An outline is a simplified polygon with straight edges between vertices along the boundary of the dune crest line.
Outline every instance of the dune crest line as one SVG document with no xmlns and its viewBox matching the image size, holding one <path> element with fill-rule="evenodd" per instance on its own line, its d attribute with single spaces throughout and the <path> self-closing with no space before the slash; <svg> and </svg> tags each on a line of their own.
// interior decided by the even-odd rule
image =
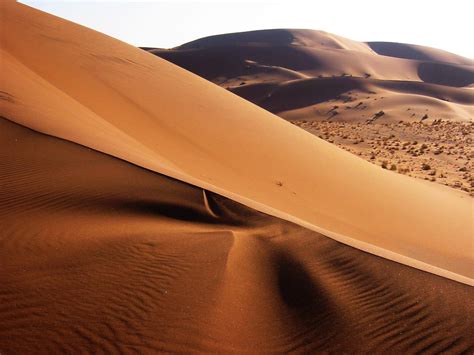
<svg viewBox="0 0 474 355">
<path fill-rule="evenodd" d="M 0 115 L 41 132 L 69 140 L 223 195 L 248 206 L 318 231 L 357 248 L 464 283 L 471 283 L 474 274 L 472 251 L 472 199 L 456 191 L 418 181 L 383 170 L 323 141 L 244 100 L 192 74 L 150 54 L 96 32 L 22 5 L 8 2 L 1 4 L 1 24 L 9 29 L 1 31 L 1 49 L 15 60 L 5 59 L 7 71 L 0 88 L 10 98 L 1 100 Z M 70 109 L 73 101 L 80 113 Z"/>
</svg>

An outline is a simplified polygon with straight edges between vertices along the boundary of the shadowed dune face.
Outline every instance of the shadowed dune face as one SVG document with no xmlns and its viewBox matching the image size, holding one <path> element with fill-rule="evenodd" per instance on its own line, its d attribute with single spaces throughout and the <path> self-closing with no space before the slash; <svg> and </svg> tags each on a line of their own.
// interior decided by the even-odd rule
<svg viewBox="0 0 474 355">
<path fill-rule="evenodd" d="M 309 106 L 339 98 L 344 94 L 348 93 L 355 89 L 368 93 L 370 90 L 363 87 L 365 83 L 360 83 L 359 81 L 347 78 L 339 78 L 335 79 L 329 78 L 319 79 L 307 79 L 295 80 L 276 87 L 268 93 L 263 100 L 259 102 L 260 106 L 274 113 L 278 113 L 295 109 Z M 286 100 L 287 97 L 292 97 L 292 100 Z M 238 88 L 234 92 L 238 93 Z"/>
<path fill-rule="evenodd" d="M 209 48 L 195 49 L 186 49 L 173 51 L 149 49 L 150 52 L 158 55 L 167 60 L 209 80 L 218 80 L 223 77 L 235 77 L 245 75 L 257 75 L 263 71 L 270 72 L 274 71 L 276 75 L 279 74 L 278 68 L 284 68 L 296 71 L 302 71 L 317 68 L 323 65 L 318 59 L 308 53 L 302 48 L 289 46 L 275 45 L 246 43 L 241 45 L 237 44 L 234 46 L 218 46 Z M 252 63 L 264 63 L 269 68 L 266 70 L 258 67 Z M 287 74 L 283 71 L 281 75 Z"/>
<path fill-rule="evenodd" d="M 401 43 L 385 42 L 367 42 L 367 45 L 377 53 L 381 55 L 407 59 L 434 62 L 443 62 L 464 65 L 473 65 L 472 60 L 441 50 L 417 45 L 413 45 Z"/>
<path fill-rule="evenodd" d="M 474 83 L 474 67 L 456 67 L 456 66 L 447 64 L 430 62 L 420 63 L 418 70 L 418 74 L 421 80 L 431 83 L 442 85 L 457 87 L 463 87 L 471 85 Z M 472 93 L 470 98 L 474 101 Z"/>
<path fill-rule="evenodd" d="M 419 60 L 425 60 L 429 61 L 434 59 L 432 57 L 420 50 L 415 47 L 408 45 L 400 43 L 380 42 L 369 42 L 368 45 L 377 53 L 381 55 L 394 57 L 399 58 Z"/>
<path fill-rule="evenodd" d="M 474 306 L 472 288 L 356 250 L 293 224 L 261 213 L 217 195 L 83 147 L 32 131 L 2 118 L 0 122 L 0 223 L 2 227 L 0 234 L 0 349 L 2 354 L 104 352 L 114 353 L 175 352 L 287 352 L 342 351 L 385 352 L 427 351 L 431 353 L 468 351 L 474 344 L 472 319 L 466 317 Z"/>
<path fill-rule="evenodd" d="M 269 83 L 259 83 L 240 86 L 230 89 L 230 91 L 250 101 L 275 114 L 287 113 L 292 115 L 290 120 L 299 120 L 299 116 L 292 113 L 294 110 L 311 107 L 317 112 L 319 110 L 317 105 L 331 103 L 351 105 L 356 101 L 360 105 L 356 108 L 367 108 L 363 98 L 373 96 L 376 91 L 384 91 L 384 98 L 391 95 L 414 95 L 462 105 L 474 105 L 474 96 L 470 90 L 458 90 L 448 87 L 420 82 L 404 81 L 384 81 L 347 77 L 339 77 L 337 78 L 320 78 L 296 79 L 281 84 Z M 359 113 L 359 117 L 353 117 L 352 121 L 366 120 L 366 116 L 362 116 L 359 109 L 354 116 Z M 431 107 L 436 107 L 436 101 Z M 452 79 L 439 79 L 443 81 Z"/>
<path fill-rule="evenodd" d="M 150 52 L 205 78 L 275 113 L 286 112 L 282 117 L 294 119 L 325 120 L 328 104 L 344 104 L 338 94 L 331 96 L 332 87 L 342 85 L 347 87 L 349 78 L 359 79 L 352 92 L 361 100 L 367 111 L 391 110 L 392 114 L 384 117 L 385 121 L 403 120 L 409 122 L 415 119 L 404 112 L 407 108 L 402 102 L 417 102 L 420 95 L 431 99 L 431 103 L 423 104 L 433 115 L 452 120 L 470 120 L 474 113 L 473 74 L 474 62 L 470 59 L 432 48 L 405 44 L 378 42 L 360 43 L 320 31 L 300 30 L 265 30 L 213 36 L 200 39 L 169 50 L 147 48 Z M 361 112 L 344 110 L 333 119 L 339 121 L 362 121 L 368 118 Z M 398 98 L 382 106 L 374 98 Z M 270 105 L 266 99 L 272 96 L 278 97 L 278 104 Z M 396 90 L 397 86 L 406 87 L 409 82 L 411 90 Z M 366 92 L 371 91 L 376 97 L 367 97 Z M 432 87 L 423 83 L 438 85 L 442 88 Z M 302 79 L 308 79 L 309 83 L 301 84 Z M 330 90 L 317 89 L 326 85 Z M 439 105 L 444 102 L 449 101 L 449 105 Z M 300 108 L 309 108 L 303 112 Z"/>
</svg>

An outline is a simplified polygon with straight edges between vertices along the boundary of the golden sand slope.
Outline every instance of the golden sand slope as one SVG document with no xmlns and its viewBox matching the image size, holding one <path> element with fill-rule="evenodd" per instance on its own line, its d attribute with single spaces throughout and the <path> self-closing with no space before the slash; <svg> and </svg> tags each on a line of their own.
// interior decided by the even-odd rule
<svg viewBox="0 0 474 355">
<path fill-rule="evenodd" d="M 472 310 L 474 306 L 473 290 L 468 286 L 362 252 L 291 223 L 261 213 L 214 194 L 75 144 L 41 134 L 0 118 L 0 333 L 0 353 L 5 354 L 125 353 L 190 352 L 313 352 L 317 351 L 377 353 L 439 352 L 458 353 L 472 351 L 474 344 Z"/>
<path fill-rule="evenodd" d="M 474 61 L 441 50 L 407 44 L 375 42 L 366 44 L 342 38 L 322 31 L 275 29 L 218 35 L 199 39 L 169 50 L 145 48 L 149 51 L 213 82 L 318 136 L 358 155 L 373 163 L 390 167 L 400 173 L 431 181 L 474 194 L 474 181 L 472 176 L 470 143 L 474 137 L 469 128 L 473 124 L 474 110 Z M 387 137 L 401 143 L 399 147 L 386 145 L 370 145 L 375 133 L 375 140 L 386 142 Z M 406 143 L 413 148 L 403 151 Z"/>
<path fill-rule="evenodd" d="M 460 193 L 385 171 L 325 142 L 271 114 L 155 56 L 98 33 L 19 4 L 2 3 L 1 14 L 2 79 L 1 83 L 2 99 L 1 114 L 11 120 L 41 132 L 67 139 L 207 189 L 262 211 L 297 223 L 358 248 L 465 283 L 470 283 L 473 276 L 472 241 L 472 199 Z"/>
</svg>

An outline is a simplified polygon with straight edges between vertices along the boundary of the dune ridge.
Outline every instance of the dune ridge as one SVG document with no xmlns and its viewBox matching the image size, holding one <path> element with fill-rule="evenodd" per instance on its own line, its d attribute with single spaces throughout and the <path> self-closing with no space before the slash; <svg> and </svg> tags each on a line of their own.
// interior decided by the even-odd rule
<svg viewBox="0 0 474 355">
<path fill-rule="evenodd" d="M 147 168 L 207 189 L 264 212 L 289 220 L 366 251 L 465 283 L 472 283 L 472 200 L 462 194 L 378 169 L 239 98 L 163 60 L 98 33 L 19 4 L 2 3 L 2 24 L 8 31 L 2 30 L 2 63 L 6 70 L 1 89 L 7 99 L 2 99 L 1 114 L 9 119 L 36 130 L 88 146 Z M 83 115 L 73 116 L 64 102 L 65 95 L 79 106 Z M 99 135 L 113 125 L 115 133 Z M 36 101 L 40 86 L 41 102 Z M 123 140 L 120 131 L 130 137 Z"/>
<path fill-rule="evenodd" d="M 280 352 L 458 353 L 471 352 L 474 346 L 472 317 L 468 317 L 474 306 L 472 287 L 366 253 L 289 222 L 262 213 L 210 192 L 73 143 L 29 129 L 0 117 L 0 269 L 0 350 L 2 354 L 35 353 L 110 353 L 205 352 L 209 353 Z"/>
<path fill-rule="evenodd" d="M 161 59 L 108 37 L 19 4 L 0 2 L 0 227 L 0 354 L 71 353 L 141 354 L 146 353 L 471 353 L 474 348 L 474 299 L 469 268 L 472 263 L 470 214 L 473 201 L 465 194 L 384 171 L 239 98 Z M 330 45 L 344 47 L 359 46 L 334 36 Z M 309 44 L 314 38 L 308 34 L 299 45 Z"/>
<path fill-rule="evenodd" d="M 323 31 L 286 29 L 272 29 L 219 35 L 202 38 L 171 49 L 145 48 L 150 52 L 184 68 L 244 98 L 310 132 L 376 165 L 413 177 L 450 187 L 474 195 L 474 179 L 468 172 L 472 171 L 472 129 L 474 110 L 474 61 L 437 49 L 400 43 L 363 43 L 349 40 Z"/>
<path fill-rule="evenodd" d="M 351 110 L 338 110 L 337 121 L 357 121 L 369 119 L 366 115 L 384 108 L 385 114 L 383 121 L 407 120 L 420 119 L 427 112 L 431 120 L 440 118 L 467 121 L 472 120 L 474 99 L 474 60 L 436 49 L 400 43 L 371 42 L 365 43 L 354 41 L 322 31 L 290 29 L 275 29 L 226 34 L 202 38 L 168 50 L 148 48 L 146 50 L 195 73 L 289 120 L 303 119 L 318 120 L 327 119 L 325 113 L 335 105 L 347 105 L 355 101 L 367 106 L 365 114 Z M 295 100 L 296 91 L 302 95 L 301 86 L 306 87 L 304 94 L 308 98 L 302 106 L 283 108 L 270 104 L 277 96 L 290 106 Z M 413 104 L 419 95 L 429 97 L 432 101 L 415 110 Z M 321 87 L 335 86 L 338 90 L 321 91 Z M 407 116 L 407 106 L 413 109 Z M 305 106 L 307 111 L 295 110 Z"/>
<path fill-rule="evenodd" d="M 279 46 L 290 45 L 305 47 L 318 47 L 334 50 L 347 50 L 370 54 L 376 54 L 384 56 L 405 59 L 424 60 L 434 62 L 439 62 L 463 65 L 474 65 L 473 59 L 464 57 L 442 50 L 425 46 L 404 43 L 386 42 L 359 42 L 321 30 L 295 29 L 269 29 L 265 30 L 260 30 L 214 35 L 194 40 L 178 46 L 172 49 L 192 49 L 216 47 L 225 47 L 253 45 Z"/>
</svg>

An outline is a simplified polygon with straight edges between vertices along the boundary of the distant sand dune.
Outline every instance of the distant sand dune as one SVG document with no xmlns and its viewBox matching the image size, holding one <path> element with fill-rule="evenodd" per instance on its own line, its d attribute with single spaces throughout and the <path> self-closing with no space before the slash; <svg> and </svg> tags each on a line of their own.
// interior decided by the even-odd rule
<svg viewBox="0 0 474 355">
<path fill-rule="evenodd" d="M 218 35 L 202 38 L 168 50 L 150 48 L 146 50 L 205 78 L 239 96 L 372 163 L 402 174 L 450 187 L 474 195 L 474 180 L 472 174 L 472 128 L 474 113 L 474 61 L 438 49 L 407 44 L 379 42 L 361 43 L 321 31 L 286 29 L 275 29 Z M 394 145 L 386 144 L 392 138 Z M 370 131 L 378 132 L 375 138 Z M 424 135 L 430 131 L 435 135 Z M 385 137 L 380 132 L 388 133 Z"/>
<path fill-rule="evenodd" d="M 442 118 L 453 120 L 472 120 L 474 112 L 474 60 L 433 48 L 406 44 L 379 42 L 361 43 L 321 31 L 284 29 L 276 29 L 219 35 L 199 39 L 168 50 L 147 48 L 150 52 L 197 74 L 289 120 L 308 119 L 322 120 L 326 117 L 318 113 L 330 104 L 344 103 L 344 96 L 358 100 L 369 106 L 368 110 L 383 109 L 372 99 L 381 97 L 404 96 L 399 104 L 383 105 L 392 111 L 391 119 L 410 121 L 414 118 L 405 114 L 406 106 L 402 103 L 416 101 L 419 96 L 431 97 L 433 103 L 424 105 L 430 112 L 431 119 Z M 350 111 L 341 111 L 335 119 L 339 121 L 350 121 L 365 120 L 361 115 Z M 265 98 L 274 96 L 277 91 L 279 101 L 291 107 L 287 112 L 280 112 L 279 107 L 265 104 Z M 280 93 L 282 87 L 298 85 L 296 79 L 308 79 L 308 86 L 297 92 L 290 90 Z M 295 104 L 302 94 L 312 98 L 304 102 L 308 110 L 300 112 Z M 448 103 L 441 109 L 435 105 L 437 101 Z M 338 92 L 336 96 L 329 94 L 335 86 Z M 312 114 L 305 112 L 312 109 Z"/>
<path fill-rule="evenodd" d="M 388 97 L 392 94 L 406 94 L 426 97 L 431 99 L 436 98 L 443 101 L 428 105 L 433 107 L 438 103 L 445 106 L 450 105 L 445 101 L 467 105 L 474 105 L 474 97 L 471 90 L 454 90 L 439 85 L 408 81 L 381 81 L 368 79 L 345 77 L 337 78 L 308 78 L 292 80 L 281 84 L 259 83 L 237 87 L 231 91 L 272 112 L 279 114 L 329 101 L 337 101 L 346 94 L 351 103 L 358 100 L 354 92 L 358 92 L 361 97 L 365 95 L 372 96 L 374 91 L 381 92 Z M 386 108 L 393 109 L 393 106 L 387 105 Z M 290 96 L 293 99 L 287 100 Z"/>
</svg>

